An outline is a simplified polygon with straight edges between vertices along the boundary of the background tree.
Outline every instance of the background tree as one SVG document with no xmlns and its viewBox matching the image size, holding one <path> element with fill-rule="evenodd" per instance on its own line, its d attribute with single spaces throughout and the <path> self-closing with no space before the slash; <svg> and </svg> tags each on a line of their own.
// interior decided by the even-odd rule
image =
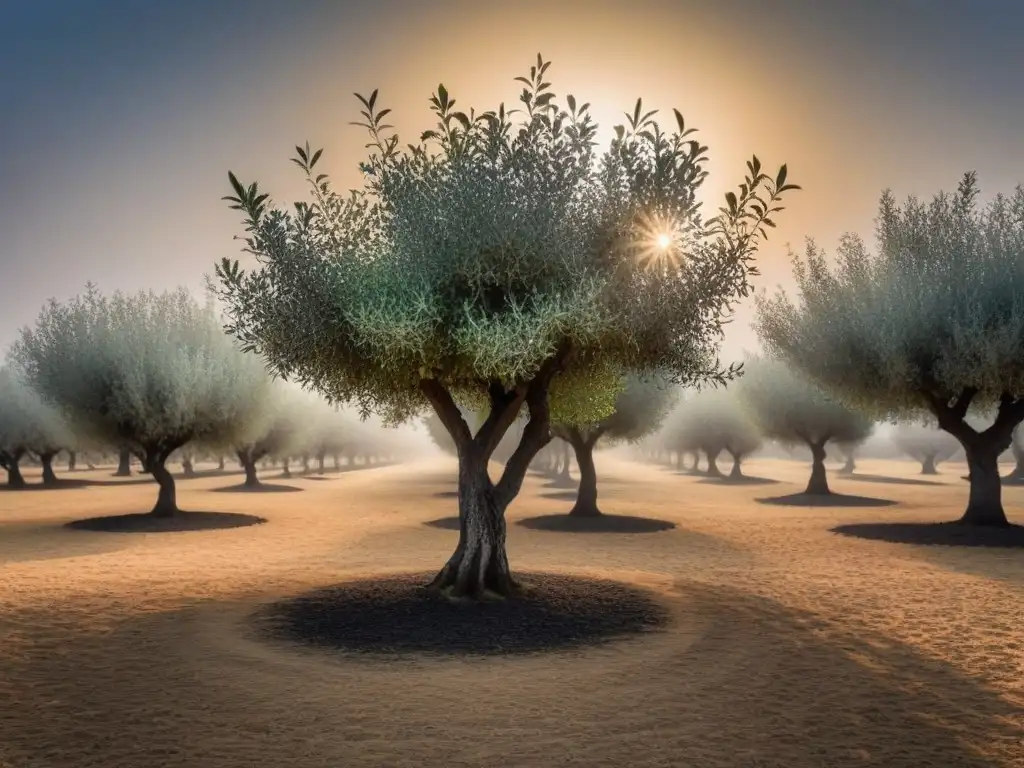
<svg viewBox="0 0 1024 768">
<path fill-rule="evenodd" d="M 25 328 L 11 353 L 25 369 L 28 382 L 47 398 L 59 405 L 86 434 L 114 445 L 125 445 L 142 458 L 145 471 L 152 473 L 160 488 L 153 515 L 172 516 L 177 510 L 174 479 L 164 464 L 172 453 L 188 443 L 225 438 L 243 431 L 253 415 L 246 409 L 249 399 L 240 395 L 250 384 L 244 358 L 222 330 L 212 305 L 201 307 L 185 289 L 157 294 L 150 292 L 127 295 L 117 292 L 107 298 L 91 285 L 85 294 L 63 304 L 52 300 L 42 311 L 34 328 Z"/>
<path fill-rule="evenodd" d="M 1010 448 L 1015 462 L 1015 466 L 1011 473 L 1003 478 L 1003 482 L 1014 484 L 1024 484 L 1024 435 L 1020 425 L 1013 430 Z"/>
<path fill-rule="evenodd" d="M 960 443 L 950 434 L 933 426 L 926 426 L 919 424 L 904 424 L 897 425 L 892 434 L 892 441 L 901 451 L 922 464 L 921 475 L 938 475 L 937 464 L 950 458 L 960 450 Z"/>
<path fill-rule="evenodd" d="M 843 466 L 839 469 L 839 473 L 847 475 L 854 474 L 856 467 L 855 454 L 857 450 L 867 439 L 870 435 L 868 434 L 857 440 L 845 441 L 835 443 L 837 449 L 844 462 Z"/>
<path fill-rule="evenodd" d="M 655 376 L 642 377 L 634 375 L 626 378 L 624 386 L 615 399 L 614 412 L 598 422 L 586 425 L 556 424 L 553 429 L 554 433 L 572 447 L 579 468 L 580 478 L 576 502 L 568 514 L 575 516 L 593 517 L 601 514 L 597 504 L 597 475 L 593 455 L 596 443 L 601 440 L 634 442 L 657 430 L 674 402 L 675 391 L 668 380 Z M 567 469 L 568 455 L 564 465 Z"/>
<path fill-rule="evenodd" d="M 970 471 L 970 497 L 961 523 L 1004 526 L 1008 524 L 1002 505 L 998 458 L 1011 444 L 1013 431 L 1024 419 L 1024 275 L 1024 186 L 1018 186 L 1011 198 L 999 195 L 986 207 L 978 208 L 976 174 L 968 173 L 954 194 L 940 193 L 927 205 L 912 197 L 900 208 L 888 190 L 882 195 L 877 226 L 877 251 L 871 254 L 860 239 L 849 234 L 841 240 L 833 267 L 811 240 L 802 259 L 794 260 L 799 295 L 795 301 L 780 292 L 774 299 L 760 298 L 758 331 L 769 348 L 840 397 L 896 419 L 930 415 L 963 445 Z M 994 421 L 981 431 L 966 421 L 969 410 L 996 411 Z"/>
<path fill-rule="evenodd" d="M 15 489 L 26 485 L 20 470 L 20 461 L 28 454 L 36 454 L 42 466 L 42 481 L 44 485 L 56 485 L 57 479 L 52 467 L 52 460 L 60 450 L 75 446 L 75 439 L 73 433 L 57 409 L 45 401 L 26 383 L 23 372 L 9 366 L 0 369 L 0 466 L 8 473 L 8 485 Z"/>
<path fill-rule="evenodd" d="M 810 449 L 812 456 L 812 471 L 805 493 L 813 495 L 831 494 L 827 481 L 825 465 L 826 453 L 825 447 L 828 442 L 856 442 L 867 438 L 873 425 L 866 416 L 843 405 L 825 394 L 820 388 L 805 377 L 795 372 L 784 361 L 768 358 L 750 358 L 746 364 L 739 395 L 747 406 L 751 418 L 765 436 L 789 445 L 804 444 Z"/>
<path fill-rule="evenodd" d="M 706 473 L 710 476 L 721 478 L 725 477 L 717 465 L 718 458 L 722 452 L 727 452 L 732 459 L 732 469 L 729 476 L 733 481 L 743 478 L 741 466 L 742 460 L 761 446 L 761 435 L 736 395 L 744 380 L 740 379 L 727 387 L 705 389 L 690 396 L 670 418 L 665 431 L 667 443 L 681 454 L 702 451 L 706 454 L 708 465 Z"/>
<path fill-rule="evenodd" d="M 676 111 L 673 131 L 658 125 L 639 100 L 601 158 L 595 152 L 596 126 L 586 105 L 569 96 L 559 105 L 547 79 L 548 63 L 539 58 L 524 82 L 517 126 L 503 104 L 489 112 L 458 111 L 443 84 L 430 99 L 438 126 L 402 149 L 373 93 L 360 99 L 373 153 L 362 165 L 365 187 L 348 195 L 337 194 L 316 166 L 323 151 L 298 146 L 294 161 L 308 177 L 311 199 L 279 208 L 254 183 L 246 187 L 231 174 L 232 206 L 245 213 L 247 250 L 259 263 L 251 272 L 226 259 L 218 268 L 235 335 L 270 360 L 275 370 L 339 402 L 353 401 L 395 423 L 432 407 L 456 444 L 459 458 L 460 542 L 432 586 L 458 595 L 515 592 L 506 556 L 504 511 L 519 491 L 531 459 L 551 438 L 549 392 L 560 390 L 576 412 L 555 414 L 561 423 L 592 424 L 611 414 L 622 373 L 666 370 L 683 384 L 728 376 L 715 359 L 723 318 L 735 300 L 747 294 L 753 254 L 787 186 L 785 165 L 773 179 L 752 159 L 748 177 L 713 218 L 703 219 L 696 193 L 705 179 L 706 149 Z M 528 419 L 519 443 L 497 483 L 488 477 L 487 464 L 499 442 L 524 408 Z M 474 433 L 458 405 L 482 409 L 487 418 Z"/>
</svg>

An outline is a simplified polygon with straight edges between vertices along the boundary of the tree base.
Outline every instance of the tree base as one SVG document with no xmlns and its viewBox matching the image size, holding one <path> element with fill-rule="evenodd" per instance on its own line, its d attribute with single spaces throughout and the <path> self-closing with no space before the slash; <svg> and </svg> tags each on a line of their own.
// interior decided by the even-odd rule
<svg viewBox="0 0 1024 768">
<path fill-rule="evenodd" d="M 513 578 L 508 568 L 505 552 L 480 542 L 463 543 L 449 561 L 425 588 L 451 599 L 470 599 L 477 600 L 510 598 L 522 593 L 522 588 Z"/>
<path fill-rule="evenodd" d="M 602 517 L 603 513 L 595 506 L 587 505 L 581 506 L 577 505 L 572 508 L 568 514 L 570 517 L 585 518 L 593 518 Z"/>
</svg>

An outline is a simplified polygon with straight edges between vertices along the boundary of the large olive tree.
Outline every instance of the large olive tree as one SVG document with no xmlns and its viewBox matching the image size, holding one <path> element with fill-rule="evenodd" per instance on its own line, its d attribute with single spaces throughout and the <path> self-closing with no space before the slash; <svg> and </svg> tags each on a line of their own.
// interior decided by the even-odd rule
<svg viewBox="0 0 1024 768">
<path fill-rule="evenodd" d="M 877 226 L 877 249 L 871 253 L 859 238 L 849 235 L 841 240 L 833 266 L 822 251 L 809 241 L 803 258 L 794 261 L 799 294 L 794 301 L 784 293 L 760 299 L 758 331 L 768 347 L 841 398 L 898 419 L 927 414 L 963 445 L 970 471 L 970 496 L 961 523 L 1006 526 L 997 458 L 1011 446 L 1013 431 L 1024 419 L 1024 186 L 1018 186 L 1011 197 L 998 195 L 984 208 L 977 204 L 978 189 L 975 174 L 966 173 L 955 193 L 940 193 L 927 205 L 912 197 L 901 207 L 888 190 L 882 195 Z M 982 429 L 967 421 L 969 410 L 995 411 L 994 421 Z"/>
<path fill-rule="evenodd" d="M 832 441 L 839 443 L 859 442 L 867 438 L 873 426 L 871 420 L 861 413 L 847 407 L 825 393 L 813 382 L 780 360 L 768 358 L 753 358 L 747 361 L 738 393 L 748 408 L 748 413 L 764 435 L 785 445 L 805 444 L 812 453 L 812 471 L 805 493 L 813 495 L 830 495 L 825 468 L 826 444 Z"/>
<path fill-rule="evenodd" d="M 40 314 L 34 327 L 24 329 L 11 354 L 25 370 L 28 382 L 44 397 L 59 406 L 88 437 L 127 447 L 142 459 L 144 467 L 159 484 L 158 500 L 151 513 L 165 517 L 177 513 L 175 482 L 165 463 L 172 453 L 191 442 L 213 442 L 245 434 L 254 417 L 251 408 L 256 399 L 247 394 L 254 384 L 248 362 L 224 331 L 211 303 L 203 307 L 184 289 L 158 294 L 149 292 L 127 295 L 117 292 L 107 298 L 91 285 L 86 293 L 62 304 L 51 300 Z"/>
<path fill-rule="evenodd" d="M 597 475 L 593 455 L 598 440 L 615 441 L 636 441 L 657 430 L 675 400 L 675 390 L 666 379 L 656 376 L 640 377 L 628 376 L 615 400 L 614 412 L 599 421 L 588 424 L 555 424 L 553 432 L 572 447 L 579 467 L 580 479 L 576 502 L 570 511 L 569 515 L 593 517 L 601 514 L 597 504 Z"/>
<path fill-rule="evenodd" d="M 362 165 L 364 188 L 341 195 L 318 166 L 323 151 L 298 146 L 294 161 L 309 180 L 310 199 L 286 207 L 275 205 L 255 183 L 245 186 L 231 173 L 232 205 L 244 213 L 247 250 L 258 262 L 251 270 L 227 259 L 217 267 L 236 337 L 265 356 L 279 373 L 301 381 L 334 401 L 354 401 L 396 423 L 432 407 L 456 444 L 459 457 L 460 536 L 457 548 L 432 585 L 455 595 L 515 592 L 505 550 L 505 509 L 519 491 L 531 459 L 551 438 L 550 421 L 592 423 L 610 415 L 623 373 L 667 370 L 681 383 L 729 377 L 716 358 L 723 318 L 734 301 L 747 294 L 754 253 L 787 185 L 785 165 L 771 178 L 753 158 L 748 177 L 713 218 L 702 218 L 697 194 L 706 176 L 706 149 L 676 111 L 672 129 L 659 125 L 639 101 L 602 156 L 595 152 L 596 126 L 586 105 L 567 95 L 560 104 L 546 81 L 549 62 L 538 59 L 522 89 L 520 110 L 460 111 L 442 85 L 430 99 L 438 124 L 404 149 L 373 94 L 359 98 L 372 152 Z M 516 449 L 496 483 L 486 473 L 489 458 L 522 409 L 528 419 Z M 473 432 L 458 405 L 487 413 Z"/>
</svg>

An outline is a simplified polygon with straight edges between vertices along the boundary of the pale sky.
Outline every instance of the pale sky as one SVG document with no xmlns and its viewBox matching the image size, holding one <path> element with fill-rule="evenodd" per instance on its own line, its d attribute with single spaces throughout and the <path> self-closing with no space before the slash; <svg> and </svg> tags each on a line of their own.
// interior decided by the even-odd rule
<svg viewBox="0 0 1024 768">
<path fill-rule="evenodd" d="M 792 181 L 801 184 L 759 258 L 763 287 L 788 281 L 787 241 L 800 248 L 806 235 L 830 249 L 844 230 L 871 236 L 878 195 L 887 186 L 900 198 L 954 188 L 965 170 L 977 170 L 984 194 L 1008 191 L 1024 179 L 1024 44 L 1024 3 L 1017 0 L 832 0 L 521 1 L 505 7 L 479 2 L 186 0 L 177 3 L 34 0 L 7 0 L 0 5 L 0 279 L 0 346 L 6 347 L 49 297 L 68 299 L 92 279 L 105 291 L 188 286 L 198 291 L 217 259 L 238 256 L 239 221 L 223 202 L 229 168 L 283 200 L 301 193 L 301 179 L 287 158 L 303 140 L 325 147 L 325 165 L 342 187 L 358 183 L 356 165 L 364 153 L 354 93 L 380 88 L 380 102 L 394 108 L 393 121 L 409 141 L 430 125 L 427 98 L 441 81 L 462 107 L 484 109 L 517 99 L 516 75 L 525 74 L 538 51 L 553 62 L 550 73 L 555 92 L 590 102 L 607 131 L 639 97 L 669 117 L 677 106 L 711 150 L 709 189 L 716 198 L 743 179 L 744 161 L 755 152 L 770 170 L 787 161 Z M 754 345 L 747 307 L 731 324 L 726 358 Z"/>
</svg>

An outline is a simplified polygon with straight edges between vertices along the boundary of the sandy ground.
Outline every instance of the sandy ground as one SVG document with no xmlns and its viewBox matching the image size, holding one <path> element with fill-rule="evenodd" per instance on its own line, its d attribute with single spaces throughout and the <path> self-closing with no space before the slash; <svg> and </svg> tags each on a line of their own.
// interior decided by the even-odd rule
<svg viewBox="0 0 1024 768">
<path fill-rule="evenodd" d="M 675 529 L 633 534 L 568 533 L 522 527 L 515 521 L 569 509 L 533 476 L 509 511 L 512 568 L 603 576 L 651 589 L 672 611 L 668 629 L 606 646 L 505 658 L 361 659 L 260 640 L 247 618 L 263 603 L 373 573 L 436 570 L 454 547 L 457 533 L 423 523 L 454 513 L 452 461 L 442 460 L 285 481 L 303 491 L 254 495 L 210 492 L 238 481 L 236 476 L 181 481 L 179 499 L 185 509 L 256 513 L 269 523 L 230 530 L 151 534 L 116 534 L 66 529 L 61 524 L 77 518 L 148 510 L 156 487 L 145 484 L 0 494 L 0 764 L 6 768 L 51 768 L 488 766 L 904 767 L 1024 766 L 1024 549 L 927 547 L 863 540 L 829 532 L 837 523 L 955 519 L 967 498 L 963 467 L 948 463 L 934 485 L 831 479 L 835 490 L 898 501 L 890 507 L 822 508 L 768 506 L 755 499 L 798 491 L 806 481 L 807 466 L 782 460 L 749 461 L 748 472 L 783 482 L 729 488 L 660 468 L 598 456 L 603 509 L 675 522 Z M 862 461 L 859 472 L 913 480 L 916 464 Z M 1024 488 L 1007 488 L 1004 497 L 1012 518 L 1023 523 Z M 109 478 L 109 469 L 73 477 Z"/>
</svg>

